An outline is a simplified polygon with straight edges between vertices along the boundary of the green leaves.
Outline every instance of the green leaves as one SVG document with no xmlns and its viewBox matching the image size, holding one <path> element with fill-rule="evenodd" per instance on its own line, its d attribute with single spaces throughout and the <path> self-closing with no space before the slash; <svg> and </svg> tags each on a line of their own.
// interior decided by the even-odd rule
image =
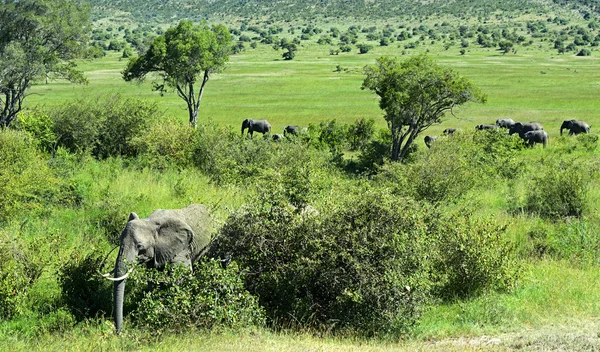
<svg viewBox="0 0 600 352">
<path fill-rule="evenodd" d="M 188 21 L 182 21 L 175 27 L 169 28 L 164 35 L 155 38 L 149 49 L 143 56 L 130 59 L 126 68 L 122 73 L 123 79 L 127 81 L 144 79 L 148 73 L 157 72 L 162 78 L 162 83 L 154 83 L 154 89 L 164 93 L 168 87 L 174 89 L 182 99 L 186 102 L 190 116 L 190 124 L 196 126 L 199 107 L 204 87 L 209 78 L 211 73 L 220 72 L 228 61 L 231 50 L 231 37 L 227 28 L 222 25 L 214 25 L 210 27 L 204 22 L 196 25 Z M 197 93 L 194 86 L 200 78 L 202 82 L 200 88 Z"/>
<path fill-rule="evenodd" d="M 50 77 L 55 76 L 79 83 L 86 83 L 85 79 L 71 60 L 77 57 L 85 45 L 89 28 L 89 12 L 87 8 L 66 0 L 48 1 L 25 0 L 4 4 L 0 9 L 0 68 L 0 93 L 3 98 L 0 102 L 0 126 L 10 126 L 21 108 L 25 97 L 25 92 L 30 86 L 32 81 L 45 76 Z"/>
<path fill-rule="evenodd" d="M 392 160 L 402 160 L 416 136 L 433 124 L 440 123 L 445 113 L 457 106 L 470 101 L 485 102 L 485 96 L 468 80 L 450 69 L 440 66 L 426 55 L 418 55 L 402 62 L 390 57 L 381 57 L 377 59 L 375 65 L 365 67 L 364 72 L 366 76 L 361 88 L 371 90 L 380 97 L 379 105 L 381 109 L 385 111 L 385 117 L 392 133 L 393 141 Z"/>
</svg>

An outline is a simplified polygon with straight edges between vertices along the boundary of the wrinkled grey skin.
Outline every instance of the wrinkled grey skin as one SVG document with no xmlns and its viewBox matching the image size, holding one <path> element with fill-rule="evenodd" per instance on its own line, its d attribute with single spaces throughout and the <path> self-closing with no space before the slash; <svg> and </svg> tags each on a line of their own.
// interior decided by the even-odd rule
<svg viewBox="0 0 600 352">
<path fill-rule="evenodd" d="M 535 143 L 542 143 L 544 148 L 546 148 L 547 144 L 549 138 L 547 133 L 543 130 L 535 130 L 533 131 L 529 131 L 525 133 L 523 138 L 526 143 L 531 147 L 533 147 Z"/>
<path fill-rule="evenodd" d="M 183 209 L 169 210 L 156 210 L 146 218 L 140 219 L 137 214 L 131 212 L 127 224 L 120 235 L 120 248 L 114 271 L 115 278 L 121 278 L 128 270 L 128 266 L 143 264 L 150 268 L 163 269 L 168 264 L 180 264 L 189 267 L 209 250 L 214 227 L 212 219 L 206 206 L 199 204 L 193 204 Z M 126 279 L 114 281 L 114 320 L 117 333 L 121 332 L 123 319 L 123 302 Z"/>
<path fill-rule="evenodd" d="M 443 131 L 444 136 L 445 135 L 449 135 L 448 136 L 452 135 L 457 131 L 460 129 L 456 128 L 448 128 Z"/>
<path fill-rule="evenodd" d="M 496 125 L 501 128 L 505 128 L 510 129 L 515 123 L 515 121 L 511 119 L 499 119 L 497 120 L 496 121 Z"/>
<path fill-rule="evenodd" d="M 480 125 L 476 125 L 475 128 L 477 130 L 492 130 L 498 128 L 498 126 L 497 125 L 485 124 L 478 124 Z"/>
<path fill-rule="evenodd" d="M 254 132 L 258 132 L 263 134 L 270 133 L 271 129 L 271 126 L 267 120 L 261 120 L 245 119 L 242 124 L 242 128 L 241 129 L 242 135 L 244 134 L 244 130 L 248 128 L 248 133 L 252 139 L 252 137 Z"/>
<path fill-rule="evenodd" d="M 586 122 L 579 120 L 565 120 L 562 124 L 560 130 L 561 137 L 563 133 L 563 129 L 568 129 L 569 131 L 569 135 L 584 133 L 588 134 L 590 131 L 590 127 Z"/>
<path fill-rule="evenodd" d="M 283 131 L 284 136 L 287 136 L 287 134 L 298 135 L 300 128 L 299 126 L 293 126 L 289 125 L 291 126 L 286 126 Z"/>
<path fill-rule="evenodd" d="M 438 137 L 436 136 L 425 136 L 424 139 L 424 141 L 427 147 L 430 148 L 431 148 L 432 143 L 436 141 Z"/>
<path fill-rule="evenodd" d="M 280 134 L 273 134 L 272 137 L 273 141 L 280 141 L 284 139 L 284 135 Z"/>
<path fill-rule="evenodd" d="M 516 122 L 509 130 L 509 135 L 513 135 L 514 133 L 518 133 L 520 137 L 524 139 L 524 136 L 526 132 L 538 130 L 543 130 L 543 126 L 540 124 L 536 122 L 532 122 L 526 123 Z"/>
</svg>

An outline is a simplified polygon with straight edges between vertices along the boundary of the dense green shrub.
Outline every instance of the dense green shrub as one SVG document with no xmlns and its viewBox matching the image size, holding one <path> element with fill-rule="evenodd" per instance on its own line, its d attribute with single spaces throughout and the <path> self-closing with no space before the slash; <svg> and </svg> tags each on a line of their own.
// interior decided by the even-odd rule
<svg viewBox="0 0 600 352">
<path fill-rule="evenodd" d="M 54 127 L 52 119 L 48 113 L 40 109 L 23 110 L 18 116 L 16 125 L 18 129 L 26 132 L 38 143 L 38 147 L 44 151 L 49 152 L 54 152 L 56 137 L 54 133 Z"/>
<path fill-rule="evenodd" d="M 68 102 L 52 111 L 51 113 L 57 144 L 73 152 L 89 152 L 94 156 L 101 159 L 111 156 L 136 156 L 138 151 L 131 143 L 134 137 L 143 133 L 147 125 L 160 117 L 161 113 L 155 103 L 149 103 L 139 99 L 123 98 L 120 94 L 109 96 L 103 96 L 95 99 L 83 98 Z"/>
<path fill-rule="evenodd" d="M 384 192 L 367 191 L 346 199 L 330 209 L 319 209 L 320 215 L 301 215 L 282 198 L 270 196 L 260 196 L 252 205 L 246 206 L 231 215 L 224 227 L 219 241 L 222 250 L 232 254 L 235 261 L 252 274 L 246 276 L 246 285 L 250 292 L 258 296 L 272 322 L 281 325 L 298 325 L 332 329 L 337 331 L 349 329 L 364 335 L 398 335 L 407 332 L 417 321 L 421 307 L 430 289 L 431 242 L 427 235 L 428 209 L 409 199 L 391 197 Z"/>
<path fill-rule="evenodd" d="M 176 266 L 162 272 L 153 269 L 137 270 L 130 280 L 134 289 L 132 294 L 137 302 L 137 306 L 131 314 L 133 322 L 139 326 L 161 330 L 180 331 L 190 327 L 203 329 L 224 328 L 240 328 L 256 326 L 262 326 L 264 322 L 264 312 L 259 306 L 256 298 L 249 294 L 245 289 L 242 281 L 243 273 L 233 264 L 224 269 L 218 260 L 204 259 L 195 264 L 193 274 L 188 268 L 181 266 Z M 141 289 L 149 285 L 150 289 Z"/>
<path fill-rule="evenodd" d="M 421 152 L 412 163 L 407 164 L 395 163 L 389 163 L 382 167 L 376 179 L 381 183 L 389 186 L 395 194 L 409 196 L 419 200 L 426 200 L 433 203 L 444 201 L 455 201 L 475 186 L 481 176 L 480 170 L 474 167 L 471 162 L 470 156 L 465 153 L 463 144 L 454 142 L 451 138 L 443 140 L 438 140 L 432 148 Z"/>
<path fill-rule="evenodd" d="M 493 291 L 509 291 L 515 288 L 521 273 L 521 266 L 517 258 L 515 245 L 505 237 L 506 225 L 496 223 L 492 220 L 479 218 L 470 214 L 468 210 L 462 209 L 457 212 L 447 212 L 440 214 L 438 225 L 435 230 L 439 239 L 440 259 L 436 266 L 436 272 L 440 276 L 439 281 L 441 285 L 437 288 L 436 296 L 445 300 L 475 296 L 484 292 Z"/>
<path fill-rule="evenodd" d="M 53 172 L 31 138 L 22 132 L 6 129 L 0 131 L 0 222 L 15 218 L 24 211 L 44 211 L 47 205 L 60 201 L 62 192 L 62 183 Z"/>
<path fill-rule="evenodd" d="M 323 183 L 329 182 L 326 174 L 330 168 L 325 151 L 318 150 L 296 140 L 284 140 L 280 143 L 275 143 L 271 140 L 258 138 L 250 139 L 241 137 L 230 129 L 208 125 L 198 126 L 192 159 L 195 165 L 216 182 L 222 184 L 227 183 L 244 184 L 254 189 L 259 189 L 262 185 L 269 186 L 271 190 L 282 187 L 295 204 L 307 202 L 311 195 L 318 193 L 324 187 Z"/>
<path fill-rule="evenodd" d="M 112 284 L 98 273 L 102 266 L 104 258 L 93 253 L 85 255 L 75 250 L 73 254 L 59 269 L 58 274 L 58 279 L 61 289 L 63 302 L 76 319 L 76 320 L 81 321 L 86 319 L 103 317 L 111 313 L 112 309 Z"/>
<path fill-rule="evenodd" d="M 592 172 L 587 165 L 580 163 L 575 163 L 571 160 L 567 161 L 551 158 L 547 158 L 541 160 L 539 165 L 531 176 L 526 192 L 524 203 L 524 209 L 529 212 L 537 214 L 544 218 L 555 219 L 561 219 L 569 217 L 580 217 L 585 209 L 585 197 L 588 191 L 588 185 L 591 178 Z"/>
<path fill-rule="evenodd" d="M 38 251 L 42 242 L 27 243 L 15 236 L 10 236 L 4 233 L 0 232 L 0 317 L 9 319 L 22 312 L 23 306 L 27 298 L 28 292 L 34 283 L 38 280 L 42 273 L 45 265 L 44 260 L 47 258 L 40 258 Z"/>
<path fill-rule="evenodd" d="M 351 150 L 362 150 L 366 147 L 373 137 L 375 130 L 375 119 L 370 119 L 362 118 L 358 119 L 348 127 L 348 135 L 347 139 L 349 140 Z"/>
<path fill-rule="evenodd" d="M 140 153 L 139 159 L 143 165 L 158 169 L 164 169 L 172 167 L 180 168 L 184 168 L 191 165 L 195 131 L 187 124 L 174 121 L 170 122 L 161 121 L 153 124 L 142 134 L 138 135 L 132 140 L 132 144 Z"/>
</svg>

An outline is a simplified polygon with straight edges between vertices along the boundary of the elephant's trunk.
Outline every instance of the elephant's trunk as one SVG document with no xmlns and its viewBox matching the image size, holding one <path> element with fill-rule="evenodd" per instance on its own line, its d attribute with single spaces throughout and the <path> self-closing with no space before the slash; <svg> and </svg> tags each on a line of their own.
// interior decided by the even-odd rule
<svg viewBox="0 0 600 352">
<path fill-rule="evenodd" d="M 114 281 L 114 294 L 113 301 L 114 321 L 117 334 L 121 332 L 123 324 L 123 306 L 126 278 L 126 277 L 121 280 Z M 124 244 L 122 244 L 120 251 L 115 264 L 114 276 L 118 278 L 123 277 L 127 272 L 127 264 L 131 265 L 135 265 L 134 259 L 135 261 L 136 252 Z"/>
<path fill-rule="evenodd" d="M 117 334 L 121 333 L 123 321 L 123 303 L 126 279 L 114 282 L 114 321 Z"/>
</svg>

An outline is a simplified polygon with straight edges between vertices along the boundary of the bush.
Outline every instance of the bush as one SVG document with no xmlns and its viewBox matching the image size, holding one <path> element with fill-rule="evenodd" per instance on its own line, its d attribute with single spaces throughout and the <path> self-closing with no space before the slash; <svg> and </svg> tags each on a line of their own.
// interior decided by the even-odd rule
<svg viewBox="0 0 600 352">
<path fill-rule="evenodd" d="M 374 127 L 375 123 L 375 119 L 368 119 L 360 118 L 348 127 L 348 135 L 347 139 L 349 140 L 351 150 L 363 150 L 371 140 L 375 132 L 375 128 Z"/>
<path fill-rule="evenodd" d="M 195 131 L 187 124 L 176 122 L 158 122 L 151 125 L 143 134 L 139 135 L 132 140 L 132 146 L 140 152 L 139 158 L 142 164 L 156 169 L 165 169 L 173 167 L 180 168 L 184 168 L 190 166 L 192 162 L 192 154 L 194 145 Z"/>
<path fill-rule="evenodd" d="M 16 218 L 24 211 L 46 211 L 46 207 L 56 201 L 60 201 L 62 192 L 61 183 L 41 155 L 32 139 L 22 132 L 6 129 L 0 131 L 0 196 L 0 222 Z"/>
<path fill-rule="evenodd" d="M 18 115 L 17 124 L 16 123 L 17 129 L 24 131 L 31 136 L 33 140 L 37 142 L 40 149 L 46 152 L 54 152 L 56 137 L 53 131 L 54 128 L 52 120 L 48 113 L 38 109 L 34 109 L 32 110 L 27 110 L 23 111 Z"/>
<path fill-rule="evenodd" d="M 234 260 L 254 275 L 246 276 L 246 286 L 251 293 L 258 296 L 272 323 L 285 326 L 315 327 L 337 331 L 348 329 L 362 335 L 399 335 L 408 332 L 417 321 L 421 307 L 430 289 L 430 247 L 426 225 L 430 210 L 409 199 L 391 197 L 383 192 L 370 191 L 350 197 L 331 209 L 322 211 L 320 215 L 303 215 L 287 204 L 286 200 L 272 195 L 258 198 L 255 203 L 240 209 L 230 216 L 224 227 L 219 241 L 223 251 L 231 253 Z"/>
<path fill-rule="evenodd" d="M 195 264 L 193 273 L 187 268 L 183 266 L 176 266 L 161 272 L 153 269 L 137 270 L 135 274 L 130 276 L 134 288 L 138 288 L 133 294 L 137 299 L 139 303 L 131 315 L 134 322 L 137 326 L 159 330 L 180 331 L 190 327 L 202 329 L 227 328 L 240 328 L 264 325 L 264 311 L 258 306 L 257 299 L 249 294 L 244 288 L 242 279 L 243 275 L 234 263 L 224 270 L 219 261 L 204 258 Z M 151 290 L 140 290 L 146 283 L 150 286 Z"/>
<path fill-rule="evenodd" d="M 73 254 L 69 259 L 58 271 L 58 279 L 62 292 L 62 299 L 65 304 L 77 321 L 93 318 L 102 318 L 111 313 L 112 309 L 112 284 L 107 280 L 100 276 L 98 271 L 102 268 L 104 258 L 93 253 L 84 255 L 75 250 Z"/>
<path fill-rule="evenodd" d="M 131 143 L 134 137 L 144 132 L 146 125 L 159 118 L 161 114 L 156 104 L 137 99 L 126 99 L 119 94 L 108 97 L 99 97 L 95 100 L 82 98 L 65 104 L 51 112 L 54 126 L 54 133 L 57 138 L 57 144 L 72 152 L 89 152 L 97 158 L 102 159 L 112 156 L 121 156 L 132 157 L 137 155 L 138 151 Z"/>
<path fill-rule="evenodd" d="M 505 238 L 506 225 L 498 224 L 491 220 L 476 218 L 468 210 L 462 209 L 457 212 L 441 213 L 436 231 L 439 237 L 440 259 L 436 267 L 437 272 L 440 276 L 439 281 L 440 285 L 437 289 L 436 296 L 446 301 L 461 298 L 476 296 L 482 293 L 492 291 L 509 291 L 515 288 L 521 273 L 521 267 L 517 258 L 515 245 Z"/>
<path fill-rule="evenodd" d="M 463 148 L 464 144 L 456 143 L 452 137 L 445 139 L 439 139 L 432 148 L 421 152 L 411 164 L 404 164 L 392 162 L 382 167 L 376 179 L 381 183 L 390 187 L 395 194 L 412 197 L 418 200 L 425 200 L 432 203 L 436 203 L 444 201 L 456 201 L 476 185 L 480 176 L 480 170 L 472 165 L 472 155 L 468 155 Z"/>
<path fill-rule="evenodd" d="M 324 186 L 317 186 L 322 182 L 327 182 L 327 177 L 321 177 L 329 168 L 325 152 L 317 150 L 297 140 L 286 139 L 280 143 L 273 143 L 270 139 L 258 138 L 250 139 L 241 137 L 230 129 L 209 125 L 198 126 L 192 159 L 194 164 L 216 182 L 222 184 L 227 183 L 246 184 L 255 189 L 259 186 L 273 184 L 272 190 L 280 186 L 285 188 L 289 196 L 297 198 L 298 202 L 305 202 L 300 198 L 305 198 L 319 191 Z"/>
<path fill-rule="evenodd" d="M 41 275 L 44 267 L 43 258 L 36 256 L 41 243 L 37 242 L 29 244 L 24 242 L 15 236 L 10 237 L 0 232 L 0 317 L 6 319 L 10 319 L 22 312 L 24 303 L 27 298 L 29 290 Z"/>
<path fill-rule="evenodd" d="M 586 165 L 574 163 L 570 161 L 557 160 L 548 158 L 541 161 L 540 165 L 536 168 L 535 173 L 531 175 L 531 179 L 526 190 L 524 210 L 536 214 L 544 218 L 553 219 L 563 219 L 569 217 L 580 217 L 585 209 L 585 198 L 592 172 L 588 170 Z"/>
</svg>

